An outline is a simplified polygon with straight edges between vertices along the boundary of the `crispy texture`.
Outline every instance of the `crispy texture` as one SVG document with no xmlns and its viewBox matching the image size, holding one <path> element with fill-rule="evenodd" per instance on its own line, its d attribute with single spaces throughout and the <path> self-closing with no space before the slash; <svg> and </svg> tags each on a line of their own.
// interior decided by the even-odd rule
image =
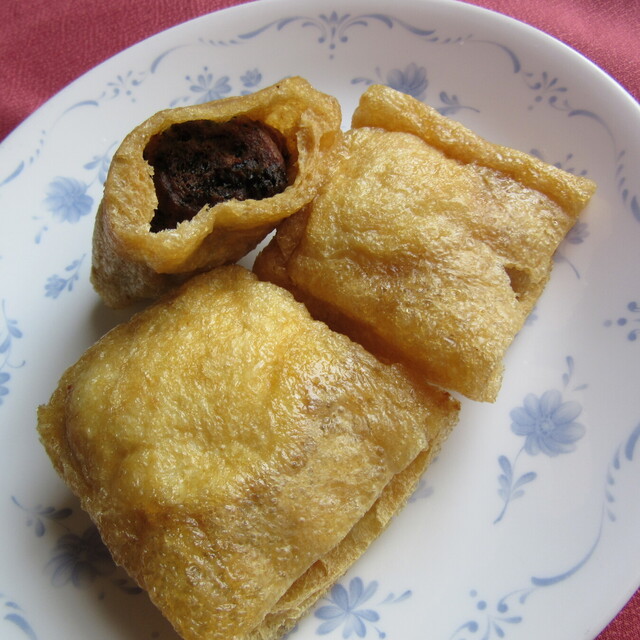
<svg viewBox="0 0 640 640">
<path fill-rule="evenodd" d="M 293 77 L 250 95 L 229 98 L 198 105 L 165 110 L 156 114 L 137 127 L 124 139 L 112 161 L 94 226 L 92 277 L 94 287 L 110 307 L 124 307 L 136 300 L 155 297 L 179 284 L 194 273 L 238 260 L 255 247 L 282 219 L 298 210 L 314 196 L 330 163 L 326 160 L 341 140 L 341 110 L 335 99 L 314 89 L 305 79 Z M 231 200 L 202 208 L 193 219 L 183 222 L 176 228 L 152 233 L 149 226 L 157 206 L 157 198 L 152 179 L 153 169 L 143 158 L 143 152 L 151 137 L 176 123 L 202 119 L 223 122 L 240 115 L 263 122 L 276 129 L 284 136 L 289 156 L 289 185 L 283 192 L 261 200 Z"/>
<path fill-rule="evenodd" d="M 410 494 L 424 468 L 457 420 L 458 403 L 444 392 L 418 382 L 400 366 L 382 364 L 361 347 L 317 321 L 286 290 L 260 281 L 244 268 L 229 265 L 195 277 L 179 289 L 109 332 L 64 373 L 49 403 L 38 409 L 39 434 L 54 465 L 95 521 L 115 560 L 127 569 L 186 640 L 278 638 L 337 579 L 379 533 Z"/>
<path fill-rule="evenodd" d="M 589 179 L 573 176 L 524 153 L 490 143 L 417 100 L 386 87 L 373 86 L 364 93 L 353 118 L 354 128 L 346 136 L 344 151 L 318 196 L 300 213 L 282 224 L 271 244 L 258 258 L 253 270 L 261 277 L 288 288 L 307 304 L 314 314 L 379 355 L 409 364 L 434 383 L 477 400 L 494 401 L 501 385 L 504 354 L 549 280 L 553 253 L 596 188 Z"/>
</svg>

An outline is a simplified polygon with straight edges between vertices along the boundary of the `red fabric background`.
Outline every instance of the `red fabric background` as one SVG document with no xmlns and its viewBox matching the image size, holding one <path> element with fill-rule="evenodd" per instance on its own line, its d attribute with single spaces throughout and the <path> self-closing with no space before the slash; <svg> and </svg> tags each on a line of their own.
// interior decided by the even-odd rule
<svg viewBox="0 0 640 640">
<path fill-rule="evenodd" d="M 248 0 L 112 0 L 105 2 L 82 0 L 3 0 L 0 4 L 0 72 L 0 141 L 26 117 L 54 94 L 83 73 L 123 49 L 151 35 L 191 18 Z M 637 39 L 640 32 L 640 0 L 490 0 L 465 0 L 517 18 L 558 38 L 582 53 L 610 74 L 636 98 L 640 100 L 640 46 Z"/>
<path fill-rule="evenodd" d="M 70 82 L 99 63 L 138 41 L 181 22 L 226 7 L 242 3 L 248 0 L 149 0 L 1 0 L 0 5 L 0 141 L 31 113 Z M 640 97 L 640 0 L 486 0 L 465 0 L 471 3 L 498 11 L 532 25 L 572 46 L 610 74 L 639 101 Z M 640 590 L 600 636 L 596 640 L 640 640 Z"/>
</svg>

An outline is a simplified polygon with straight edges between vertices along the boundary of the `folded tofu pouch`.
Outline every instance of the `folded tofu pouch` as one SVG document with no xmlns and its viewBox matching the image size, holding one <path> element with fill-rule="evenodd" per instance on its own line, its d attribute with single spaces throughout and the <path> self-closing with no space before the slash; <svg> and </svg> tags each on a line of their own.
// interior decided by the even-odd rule
<svg viewBox="0 0 640 640">
<path fill-rule="evenodd" d="M 346 337 L 313 320 L 288 291 L 259 280 L 242 266 L 227 266 L 199 275 L 108 333 L 64 373 L 48 404 L 39 407 L 39 434 L 57 471 L 81 500 L 114 557 L 132 575 L 185 640 L 269 639 L 281 636 L 354 561 L 408 498 L 426 465 L 457 420 L 458 403 L 446 393 L 419 382 L 401 366 L 383 364 Z"/>
<path fill-rule="evenodd" d="M 341 140 L 341 112 L 337 100 L 314 89 L 306 80 L 293 76 L 252 94 L 160 111 L 131 131 L 113 157 L 94 225 L 92 283 L 109 307 L 123 307 L 139 299 L 153 299 L 195 273 L 239 260 L 259 243 L 277 223 L 312 200 L 329 167 L 328 157 Z"/>
<path fill-rule="evenodd" d="M 438 385 L 481 401 L 494 401 L 501 385 L 504 355 L 549 280 L 555 250 L 589 200 L 596 186 L 589 179 L 572 175 L 523 152 L 493 144 L 412 97 L 383 86 L 371 86 L 362 96 L 341 154 L 317 197 L 301 212 L 283 223 L 268 248 L 259 256 L 253 269 L 259 276 L 291 289 L 316 315 L 381 356 L 404 362 Z"/>
</svg>

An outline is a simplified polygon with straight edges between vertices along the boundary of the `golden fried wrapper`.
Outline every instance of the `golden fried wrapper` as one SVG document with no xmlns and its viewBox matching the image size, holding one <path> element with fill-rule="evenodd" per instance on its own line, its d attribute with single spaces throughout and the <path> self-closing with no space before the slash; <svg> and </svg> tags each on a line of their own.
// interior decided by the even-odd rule
<svg viewBox="0 0 640 640">
<path fill-rule="evenodd" d="M 318 196 L 302 212 L 284 222 L 269 247 L 257 258 L 254 270 L 260 276 L 290 289 L 319 317 L 379 355 L 406 362 L 436 384 L 481 401 L 494 401 L 500 387 L 505 353 L 550 278 L 553 254 L 596 188 L 592 181 L 570 174 L 519 151 L 492 144 L 412 97 L 382 86 L 373 86 L 363 94 L 340 158 Z"/>
<path fill-rule="evenodd" d="M 335 98 L 315 90 L 304 78 L 292 77 L 250 95 L 223 99 L 203 104 L 170 109 L 159 112 L 137 127 L 126 137 L 113 157 L 95 222 L 93 246 L 92 282 L 106 303 L 113 307 L 123 307 L 138 299 L 153 298 L 178 284 L 194 273 L 238 260 L 251 250 L 284 218 L 298 210 L 313 198 L 329 167 L 328 157 L 341 140 L 341 110 Z M 154 169 L 144 156 L 151 142 L 173 126 L 200 122 L 225 123 L 238 118 L 260 123 L 278 134 L 286 167 L 286 189 L 268 197 L 235 197 L 213 204 L 196 205 L 196 213 L 173 228 L 150 229 L 158 207 L 158 195 L 154 180 Z"/>
<path fill-rule="evenodd" d="M 261 281 L 241 266 L 225 266 L 197 276 L 107 334 L 64 373 L 49 403 L 39 408 L 39 433 L 51 460 L 96 523 L 115 560 L 128 571 L 186 640 L 266 639 L 279 637 L 348 568 L 408 498 L 425 466 L 457 419 L 458 403 L 446 393 L 417 381 L 402 366 L 383 364 L 355 343 L 311 318 L 306 309 L 282 288 Z"/>
</svg>

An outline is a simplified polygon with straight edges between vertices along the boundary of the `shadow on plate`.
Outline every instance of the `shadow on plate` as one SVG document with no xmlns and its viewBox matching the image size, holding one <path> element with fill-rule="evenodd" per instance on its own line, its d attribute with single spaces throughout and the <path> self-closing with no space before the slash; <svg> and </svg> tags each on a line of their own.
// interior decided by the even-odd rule
<svg viewBox="0 0 640 640">
<path fill-rule="evenodd" d="M 42 580 L 48 582 L 48 588 L 63 591 L 67 623 L 71 629 L 76 619 L 78 626 L 77 635 L 84 635 L 87 618 L 95 620 L 95 626 L 109 628 L 109 635 L 123 640 L 145 638 L 168 640 L 179 640 L 179 636 L 151 602 L 146 594 L 122 568 L 116 565 L 88 514 L 81 509 L 79 500 L 63 486 L 55 495 L 51 494 L 45 503 L 34 506 L 23 504 L 14 496 L 12 501 L 24 514 L 25 522 L 35 535 L 33 561 L 42 562 Z M 80 611 L 81 615 L 73 614 Z"/>
</svg>

